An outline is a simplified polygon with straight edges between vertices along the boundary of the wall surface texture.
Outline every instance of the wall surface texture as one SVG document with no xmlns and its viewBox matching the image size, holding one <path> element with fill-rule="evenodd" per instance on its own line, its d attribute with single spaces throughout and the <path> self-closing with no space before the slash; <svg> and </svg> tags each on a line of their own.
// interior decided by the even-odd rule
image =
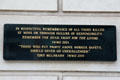
<svg viewBox="0 0 120 80">
<path fill-rule="evenodd" d="M 120 44 L 120 15 L 120 0 L 0 0 L 0 43 L 0 72 L 0 80 L 102 80 L 100 79 L 107 80 L 120 80 Z M 3 60 L 3 30 L 4 26 L 3 25 L 7 23 L 14 24 L 54 24 L 81 25 L 116 25 L 117 31 L 117 61 L 113 62 L 95 61 L 7 61 Z"/>
</svg>

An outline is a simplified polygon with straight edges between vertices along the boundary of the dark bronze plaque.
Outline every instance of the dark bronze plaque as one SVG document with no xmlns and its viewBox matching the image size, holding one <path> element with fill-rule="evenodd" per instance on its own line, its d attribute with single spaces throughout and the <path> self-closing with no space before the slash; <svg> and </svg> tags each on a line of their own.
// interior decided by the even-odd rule
<svg viewBox="0 0 120 80">
<path fill-rule="evenodd" d="M 115 61 L 116 59 L 116 27 L 111 25 L 41 25 L 23 24 L 5 24 L 4 27 L 4 59 L 7 60 L 74 60 L 79 60 L 106 61 Z"/>
</svg>

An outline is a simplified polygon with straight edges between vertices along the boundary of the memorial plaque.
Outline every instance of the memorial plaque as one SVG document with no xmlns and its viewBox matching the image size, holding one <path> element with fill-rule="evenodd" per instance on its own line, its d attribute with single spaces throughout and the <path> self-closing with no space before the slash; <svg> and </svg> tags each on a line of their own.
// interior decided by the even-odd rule
<svg viewBox="0 0 120 80">
<path fill-rule="evenodd" d="M 66 60 L 70 60 L 74 61 L 79 60 L 100 61 L 115 61 L 117 56 L 116 49 L 116 27 L 112 25 L 43 25 L 25 24 L 5 24 L 4 27 L 4 51 L 3 56 L 5 60 L 61 60 L 59 61 Z"/>
</svg>

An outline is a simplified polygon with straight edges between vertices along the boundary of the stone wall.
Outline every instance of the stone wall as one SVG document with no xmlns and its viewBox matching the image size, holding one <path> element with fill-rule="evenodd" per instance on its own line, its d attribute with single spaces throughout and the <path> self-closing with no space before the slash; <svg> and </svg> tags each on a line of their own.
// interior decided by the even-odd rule
<svg viewBox="0 0 120 80">
<path fill-rule="evenodd" d="M 33 0 L 35 1 L 29 0 L 1 0 L 0 5 L 0 43 L 0 72 L 0 80 L 51 80 L 98 80 L 102 80 L 100 79 L 107 80 L 120 80 L 120 52 L 119 48 L 120 48 L 120 20 L 120 7 L 119 5 L 120 1 L 118 0 L 67 0 Z M 93 61 L 7 61 L 3 60 L 3 25 L 7 23 L 20 24 L 64 24 L 71 25 L 69 24 L 86 25 L 116 25 L 117 31 L 117 57 L 118 57 L 117 61 L 113 62 Z"/>
</svg>

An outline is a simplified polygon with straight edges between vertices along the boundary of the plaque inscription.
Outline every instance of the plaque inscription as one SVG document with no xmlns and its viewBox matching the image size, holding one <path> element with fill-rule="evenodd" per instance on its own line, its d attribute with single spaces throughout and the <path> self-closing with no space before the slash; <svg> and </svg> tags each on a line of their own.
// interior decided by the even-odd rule
<svg viewBox="0 0 120 80">
<path fill-rule="evenodd" d="M 3 56 L 5 60 L 85 60 L 104 61 L 115 61 L 116 59 L 116 27 L 111 25 L 43 25 L 25 24 L 5 24 L 4 27 L 4 51 Z"/>
</svg>

